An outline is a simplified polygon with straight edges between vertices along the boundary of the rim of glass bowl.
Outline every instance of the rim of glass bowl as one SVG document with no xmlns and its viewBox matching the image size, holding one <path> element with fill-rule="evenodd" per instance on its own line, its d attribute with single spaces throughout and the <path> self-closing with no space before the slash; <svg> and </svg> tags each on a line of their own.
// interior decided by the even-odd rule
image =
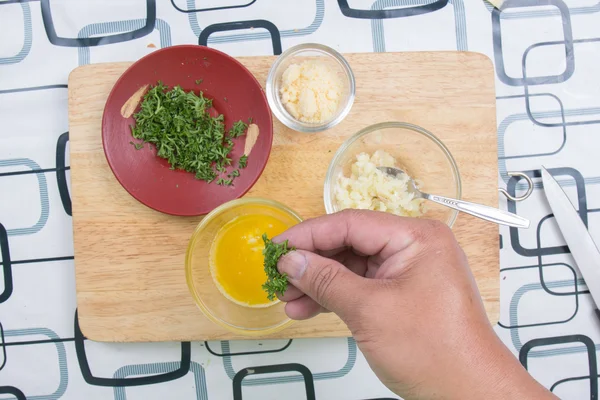
<svg viewBox="0 0 600 400">
<path fill-rule="evenodd" d="M 350 146 L 355 142 L 364 136 L 374 131 L 392 128 L 399 128 L 411 130 L 421 134 L 428 138 L 437 145 L 444 154 L 451 165 L 452 172 L 454 176 L 457 188 L 457 199 L 461 199 L 462 195 L 462 183 L 458 167 L 455 160 L 447 147 L 435 135 L 423 128 L 413 124 L 402 122 L 395 122 L 391 121 L 374 124 L 366 127 L 357 132 L 349 138 L 340 146 L 329 164 L 325 179 L 324 192 L 324 203 L 327 214 L 334 213 L 333 199 L 331 195 L 331 186 L 335 183 L 334 170 L 340 159 Z M 447 222 L 448 226 L 452 229 L 459 212 L 453 209 L 450 218 Z"/>
<path fill-rule="evenodd" d="M 259 336 L 268 335 L 283 330 L 291 325 L 296 321 L 287 318 L 281 323 L 273 326 L 257 329 L 247 328 L 234 325 L 224 321 L 213 314 L 196 291 L 194 287 L 191 257 L 196 242 L 201 231 L 218 215 L 224 211 L 236 207 L 247 204 L 265 204 L 279 209 L 291 215 L 301 223 L 302 219 L 294 210 L 279 202 L 263 198 L 251 197 L 232 200 L 219 206 L 205 216 L 195 229 L 190 240 L 186 251 L 185 264 L 185 271 L 187 286 L 196 304 L 204 316 L 214 323 L 228 330 L 243 336 Z"/>
<path fill-rule="evenodd" d="M 313 133 L 329 129 L 340 123 L 349 113 L 353 105 L 355 97 L 355 80 L 354 75 L 350 66 L 346 59 L 337 51 L 327 46 L 315 43 L 307 43 L 294 46 L 290 48 L 281 54 L 274 63 L 269 71 L 266 82 L 266 91 L 267 99 L 273 114 L 285 125 L 289 128 L 304 133 Z M 280 66 L 286 59 L 294 56 L 298 53 L 312 50 L 324 54 L 335 59 L 343 68 L 349 81 L 349 94 L 344 107 L 337 117 L 326 123 L 322 124 L 312 124 L 299 121 L 293 118 L 285 109 L 276 90 L 275 76 Z"/>
</svg>

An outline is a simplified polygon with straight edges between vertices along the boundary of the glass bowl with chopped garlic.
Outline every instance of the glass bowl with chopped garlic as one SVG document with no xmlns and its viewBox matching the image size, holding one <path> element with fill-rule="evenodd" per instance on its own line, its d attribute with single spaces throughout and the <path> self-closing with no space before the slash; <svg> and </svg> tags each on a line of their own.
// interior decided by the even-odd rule
<svg viewBox="0 0 600 400">
<path fill-rule="evenodd" d="M 270 108 L 277 118 L 286 126 L 297 131 L 309 133 L 323 131 L 340 123 L 348 114 L 353 104 L 355 96 L 355 82 L 353 73 L 348 63 L 340 53 L 324 45 L 308 43 L 295 46 L 282 53 L 277 59 L 271 68 L 267 78 L 266 87 L 266 93 Z"/>
<path fill-rule="evenodd" d="M 418 126 L 401 122 L 385 122 L 366 127 L 345 141 L 336 152 L 329 165 L 324 186 L 324 201 L 327 214 L 347 209 L 361 209 L 381 211 L 407 217 L 420 217 L 440 220 L 452 228 L 458 214 L 455 210 L 421 199 L 417 199 L 407 188 L 407 180 L 412 177 L 421 190 L 457 199 L 461 199 L 461 180 L 456 162 L 447 147 L 433 134 Z M 398 167 L 409 175 L 395 178 L 380 171 L 376 167 Z"/>
</svg>

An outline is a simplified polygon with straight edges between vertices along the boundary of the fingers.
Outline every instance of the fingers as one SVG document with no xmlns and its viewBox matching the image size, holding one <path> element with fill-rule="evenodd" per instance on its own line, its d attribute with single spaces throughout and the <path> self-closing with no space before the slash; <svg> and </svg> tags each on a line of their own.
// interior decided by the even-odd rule
<svg viewBox="0 0 600 400">
<path fill-rule="evenodd" d="M 352 249 L 347 249 L 332 256 L 328 257 L 342 264 L 351 271 L 360 276 L 365 276 L 367 269 L 367 265 L 368 261 L 367 257 L 361 256 L 354 253 Z"/>
<path fill-rule="evenodd" d="M 403 218 L 384 213 L 351 210 L 306 221 L 291 228 L 273 240 L 279 242 L 286 240 L 299 249 L 281 258 L 278 265 L 279 271 L 287 274 L 291 285 L 279 299 L 287 302 L 286 311 L 291 318 L 298 319 L 308 318 L 326 310 L 333 311 L 346 321 L 364 307 L 364 300 L 381 288 L 379 280 L 363 278 L 391 278 L 399 275 L 416 260 L 421 259 L 436 245 L 438 249 L 455 241 L 448 227 L 438 221 Z M 397 263 L 385 262 L 397 258 Z"/>
<path fill-rule="evenodd" d="M 330 258 L 333 256 L 346 251 L 348 248 L 347 246 L 343 246 L 338 248 L 329 250 L 318 250 L 314 252 L 324 257 L 328 257 Z"/>
<path fill-rule="evenodd" d="M 364 257 L 357 255 L 348 249 L 337 254 L 330 258 L 342 264 L 351 271 L 361 276 L 366 276 L 368 260 Z M 306 294 L 290 283 L 283 294 L 278 293 L 277 296 L 281 301 L 290 302 Z M 366 277 L 372 277 L 371 275 Z"/>
<path fill-rule="evenodd" d="M 296 287 L 290 284 L 283 295 L 278 295 L 278 297 L 281 301 L 288 302 L 285 308 L 286 313 L 290 319 L 301 320 L 312 318 L 322 312 L 328 312 L 326 310 Z"/>
<path fill-rule="evenodd" d="M 317 315 L 322 312 L 326 312 L 326 310 L 307 295 L 303 295 L 303 296 L 287 303 L 285 307 L 285 311 L 289 318 L 296 320 L 303 320 L 311 318 Z"/>
<path fill-rule="evenodd" d="M 329 312 L 327 310 L 299 289 L 290 283 L 284 294 L 277 294 L 280 300 L 288 303 L 285 308 L 286 313 L 291 319 L 302 320 L 311 318 L 323 312 Z M 330 257 L 339 262 L 351 271 L 362 276 L 365 274 L 366 270 L 367 259 L 354 253 L 351 249 L 339 249 Z"/>
<path fill-rule="evenodd" d="M 291 284 L 297 288 L 325 309 L 333 311 L 343 319 L 353 310 L 360 306 L 361 294 L 369 285 L 369 281 L 357 275 L 338 262 L 307 251 L 299 250 L 290 253 L 280 259 L 278 266 L 280 272 L 286 273 Z M 309 301 L 300 297 L 288 303 L 291 313 L 295 312 L 295 315 L 306 315 L 320 312 Z M 296 302 L 300 305 L 289 305 Z"/>
<path fill-rule="evenodd" d="M 287 302 L 294 300 L 300 297 L 305 295 L 301 290 L 290 284 L 288 284 L 288 286 L 285 292 L 286 293 L 280 294 L 278 292 L 277 296 L 279 300 Z"/>
<path fill-rule="evenodd" d="M 346 210 L 341 212 L 309 220 L 295 226 L 275 238 L 275 241 L 289 240 L 290 244 L 299 249 L 322 253 L 332 251 L 334 252 L 343 247 L 350 247 L 360 254 L 371 256 L 377 255 L 379 259 L 374 261 L 380 262 L 388 258 L 392 255 L 407 248 L 416 241 L 426 244 L 435 231 L 445 230 L 449 232 L 449 228 L 436 221 L 412 218 L 404 218 L 385 213 L 359 210 Z"/>
</svg>

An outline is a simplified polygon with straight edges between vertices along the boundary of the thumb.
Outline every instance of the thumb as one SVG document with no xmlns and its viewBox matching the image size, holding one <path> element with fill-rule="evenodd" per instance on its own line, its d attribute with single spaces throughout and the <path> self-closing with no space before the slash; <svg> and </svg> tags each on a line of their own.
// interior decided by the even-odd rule
<svg viewBox="0 0 600 400">
<path fill-rule="evenodd" d="M 347 316 L 350 311 L 354 310 L 361 297 L 359 293 L 365 289 L 367 280 L 351 271 L 342 264 L 334 260 L 326 258 L 311 252 L 302 250 L 298 250 L 287 254 L 280 259 L 278 265 L 279 272 L 286 274 L 291 283 L 326 309 L 335 313 L 343 319 Z"/>
</svg>

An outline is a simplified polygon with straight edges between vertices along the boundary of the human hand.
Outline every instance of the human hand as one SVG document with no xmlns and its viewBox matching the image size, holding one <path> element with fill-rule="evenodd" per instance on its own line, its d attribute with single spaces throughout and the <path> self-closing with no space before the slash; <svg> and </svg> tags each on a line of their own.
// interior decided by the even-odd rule
<svg viewBox="0 0 600 400">
<path fill-rule="evenodd" d="M 322 312 L 335 312 L 347 325 L 371 367 L 383 383 L 396 393 L 408 399 L 436 399 L 555 398 L 552 394 L 532 379 L 497 337 L 488 321 L 477 287 L 464 254 L 449 228 L 440 222 L 422 219 L 402 218 L 383 213 L 351 210 L 306 221 L 275 237 L 274 241 L 288 240 L 297 250 L 281 258 L 278 265 L 280 272 L 286 273 L 291 284 L 280 300 L 287 302 L 285 311 L 291 319 L 308 319 Z"/>
</svg>

